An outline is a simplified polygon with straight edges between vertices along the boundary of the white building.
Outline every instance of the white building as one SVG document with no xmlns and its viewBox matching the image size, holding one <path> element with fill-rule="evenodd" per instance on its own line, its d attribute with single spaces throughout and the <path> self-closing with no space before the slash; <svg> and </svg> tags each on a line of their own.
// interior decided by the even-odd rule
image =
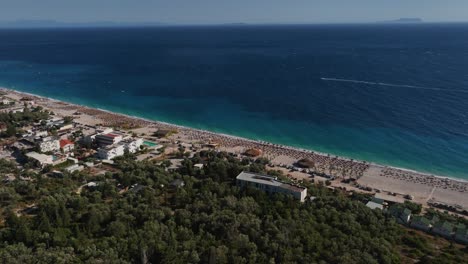
<svg viewBox="0 0 468 264">
<path fill-rule="evenodd" d="M 53 157 L 49 155 L 46 155 L 35 152 L 30 152 L 26 154 L 27 157 L 36 161 L 42 166 L 50 164 L 53 164 Z"/>
<path fill-rule="evenodd" d="M 130 152 L 130 153 L 134 153 L 140 150 L 140 148 L 143 143 L 143 139 L 139 138 L 135 139 L 136 138 L 128 138 L 126 139 L 125 139 L 121 142 L 124 144 L 124 148 Z"/>
<path fill-rule="evenodd" d="M 48 132 L 44 130 L 45 131 L 36 131 L 34 134 L 34 136 L 39 137 L 46 137 L 48 136 Z"/>
<path fill-rule="evenodd" d="M 104 146 L 113 145 L 118 143 L 123 140 L 123 136 L 114 132 L 113 133 L 101 134 L 96 135 L 95 138 L 96 143 L 100 146 Z"/>
<path fill-rule="evenodd" d="M 84 166 L 78 165 L 79 164 L 75 164 L 70 166 L 66 168 L 65 167 L 65 171 L 70 172 L 68 173 L 72 173 L 76 171 L 80 171 L 84 169 Z"/>
<path fill-rule="evenodd" d="M 303 202 L 307 195 L 307 188 L 305 188 L 285 183 L 278 181 L 276 177 L 245 172 L 241 172 L 236 178 L 237 184 L 240 188 L 250 187 L 264 191 L 270 193 L 281 193 L 291 195 Z"/>
<path fill-rule="evenodd" d="M 129 153 L 134 153 L 138 151 L 143 143 L 143 140 L 139 138 L 138 139 L 130 138 L 125 138 L 127 139 L 121 141 L 117 144 L 109 145 L 98 149 L 98 154 L 99 158 L 107 160 L 113 159 L 113 158 L 124 155 L 126 149 Z"/>
<path fill-rule="evenodd" d="M 0 113 L 11 113 L 9 112 L 16 113 L 20 113 L 24 112 L 24 107 L 15 107 L 11 108 L 12 107 L 8 108 L 0 109 Z"/>
<path fill-rule="evenodd" d="M 39 142 L 39 148 L 41 152 L 50 152 L 59 151 L 60 149 L 60 143 L 58 139 L 49 137 L 50 138 L 43 138 L 42 141 Z"/>
<path fill-rule="evenodd" d="M 70 152 L 74 150 L 74 143 L 72 141 L 65 139 L 63 139 L 59 141 L 60 145 L 60 148 L 64 151 L 62 152 L 66 153 Z"/>
<path fill-rule="evenodd" d="M 2 100 L 2 104 L 4 105 L 8 105 L 13 101 L 8 100 L 10 99 L 4 98 Z"/>
<path fill-rule="evenodd" d="M 121 144 L 113 146 L 114 145 L 112 145 L 104 147 L 98 149 L 98 155 L 100 159 L 109 160 L 110 160 L 116 157 L 124 155 L 124 149 L 125 151 L 124 145 Z"/>
<path fill-rule="evenodd" d="M 376 209 L 384 210 L 383 209 L 383 205 L 375 202 L 374 201 L 370 201 L 365 205 L 369 208 L 373 210 Z"/>
<path fill-rule="evenodd" d="M 58 130 L 59 132 L 67 130 L 70 130 L 74 128 L 74 125 L 72 124 L 63 124 L 65 125 L 61 125 Z"/>
</svg>

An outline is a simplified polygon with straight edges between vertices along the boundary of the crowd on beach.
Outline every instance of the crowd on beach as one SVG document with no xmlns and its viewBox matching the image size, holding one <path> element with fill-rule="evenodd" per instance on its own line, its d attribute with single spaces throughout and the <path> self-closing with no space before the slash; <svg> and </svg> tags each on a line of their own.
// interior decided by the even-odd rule
<svg viewBox="0 0 468 264">
<path fill-rule="evenodd" d="M 414 183 L 422 184 L 434 187 L 443 189 L 447 189 L 460 192 L 468 192 L 468 182 L 455 181 L 447 178 L 443 178 L 430 175 L 422 175 L 418 173 L 409 171 L 400 170 L 393 168 L 385 168 L 381 170 L 380 176 L 390 178 L 396 179 L 409 182 Z"/>
<path fill-rule="evenodd" d="M 368 169 L 372 164 L 366 162 L 329 155 L 308 150 L 301 149 L 260 141 L 253 140 L 201 130 L 160 122 L 152 121 L 126 115 L 118 114 L 103 110 L 72 104 L 35 96 L 32 95 L 36 100 L 41 101 L 41 104 L 53 110 L 58 109 L 72 111 L 78 115 L 83 114 L 101 122 L 101 125 L 111 127 L 121 127 L 130 129 L 134 128 L 147 127 L 154 130 L 162 129 L 167 130 L 178 130 L 178 136 L 187 139 L 191 142 L 198 142 L 203 144 L 210 143 L 228 149 L 236 149 L 240 155 L 242 151 L 253 148 L 261 150 L 264 157 L 273 160 L 277 157 L 282 156 L 288 157 L 285 165 L 294 166 L 294 163 L 301 159 L 309 159 L 313 165 L 309 170 L 315 172 L 337 177 L 358 179 L 363 176 Z M 437 177 L 391 167 L 384 167 L 381 171 L 379 176 L 396 179 L 408 182 L 423 184 L 439 188 L 461 192 L 468 192 L 468 182 L 458 181 L 446 178 Z M 25 94 L 20 93 L 16 93 L 21 96 Z"/>
<path fill-rule="evenodd" d="M 207 131 L 189 129 L 185 129 L 185 131 L 179 131 L 186 134 L 190 140 L 202 142 L 213 142 L 227 148 L 234 148 L 240 146 L 245 150 L 250 149 L 258 149 L 262 151 L 263 155 L 271 160 L 279 156 L 286 156 L 291 158 L 296 161 L 302 159 L 307 159 L 313 162 L 314 166 L 309 170 L 337 177 L 349 177 L 358 178 L 362 176 L 364 172 L 369 166 L 366 162 L 362 162 L 314 152 L 313 151 L 298 149 L 282 145 L 259 141 L 250 140 L 242 138 L 214 133 Z M 292 166 L 293 164 L 286 164 Z"/>
</svg>

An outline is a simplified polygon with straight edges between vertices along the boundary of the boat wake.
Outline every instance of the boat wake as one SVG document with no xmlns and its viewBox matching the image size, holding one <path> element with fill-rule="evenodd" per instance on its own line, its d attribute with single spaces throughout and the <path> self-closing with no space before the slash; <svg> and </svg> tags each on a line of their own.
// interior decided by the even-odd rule
<svg viewBox="0 0 468 264">
<path fill-rule="evenodd" d="M 319 78 L 324 81 L 343 82 L 362 84 L 381 86 L 405 88 L 423 90 L 429 90 L 436 91 L 449 92 L 468 93 L 468 91 L 467 90 L 457 89 L 448 89 L 433 87 L 416 86 L 412 85 L 393 84 L 387 83 L 375 82 L 356 80 L 349 79 L 329 78 Z"/>
</svg>

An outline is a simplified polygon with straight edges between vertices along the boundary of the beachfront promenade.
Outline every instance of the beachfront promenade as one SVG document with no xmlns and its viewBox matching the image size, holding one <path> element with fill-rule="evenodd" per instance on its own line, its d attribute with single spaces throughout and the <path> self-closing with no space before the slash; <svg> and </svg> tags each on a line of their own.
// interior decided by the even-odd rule
<svg viewBox="0 0 468 264">
<path fill-rule="evenodd" d="M 366 186 L 374 191 L 395 193 L 401 195 L 412 195 L 415 201 L 426 205 L 428 201 L 434 201 L 463 208 L 468 211 L 468 182 L 391 167 L 329 155 L 327 154 L 264 142 L 250 140 L 238 137 L 189 128 L 161 122 L 152 121 L 134 117 L 67 103 L 40 97 L 35 97 L 36 103 L 62 116 L 75 116 L 75 121 L 87 125 L 101 125 L 109 127 L 121 127 L 133 130 L 139 134 L 150 135 L 160 129 L 177 131 L 177 133 L 169 137 L 170 140 L 193 144 L 204 144 L 211 143 L 217 145 L 218 149 L 236 154 L 244 153 L 248 149 L 254 148 L 261 150 L 262 156 L 269 159 L 275 165 L 285 167 L 295 166 L 296 162 L 301 159 L 308 159 L 312 165 L 309 170 L 322 174 L 332 176 L 339 179 L 353 178 L 362 186 Z M 13 97 L 34 96 L 29 94 L 8 90 L 8 94 Z"/>
</svg>

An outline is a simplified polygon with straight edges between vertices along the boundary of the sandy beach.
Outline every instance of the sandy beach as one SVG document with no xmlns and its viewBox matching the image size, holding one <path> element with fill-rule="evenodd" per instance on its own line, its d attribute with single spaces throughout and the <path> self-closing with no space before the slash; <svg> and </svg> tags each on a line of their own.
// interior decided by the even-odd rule
<svg viewBox="0 0 468 264">
<path fill-rule="evenodd" d="M 140 118 L 87 107 L 46 98 L 35 95 L 6 89 L 2 89 L 10 98 L 18 100 L 24 97 L 30 97 L 34 99 L 36 104 L 52 111 L 59 116 L 75 116 L 75 122 L 92 126 L 99 125 L 111 127 L 120 127 L 134 132 L 140 135 L 148 136 L 160 129 L 178 131 L 167 139 L 192 144 L 216 143 L 219 150 L 241 155 L 248 149 L 254 148 L 261 150 L 262 156 L 269 159 L 274 165 L 282 167 L 292 166 L 299 160 L 305 158 L 313 162 L 314 166 L 311 170 L 338 178 L 332 182 L 337 186 L 342 186 L 341 179 L 354 178 L 360 186 L 368 187 L 375 191 L 386 195 L 390 192 L 397 196 L 412 195 L 414 201 L 426 205 L 430 201 L 449 205 L 468 210 L 468 182 L 438 175 L 432 175 L 404 169 L 380 165 L 363 161 L 334 156 L 329 154 L 264 142 L 251 140 L 234 136 L 210 132 L 162 122 L 148 120 Z"/>
</svg>

